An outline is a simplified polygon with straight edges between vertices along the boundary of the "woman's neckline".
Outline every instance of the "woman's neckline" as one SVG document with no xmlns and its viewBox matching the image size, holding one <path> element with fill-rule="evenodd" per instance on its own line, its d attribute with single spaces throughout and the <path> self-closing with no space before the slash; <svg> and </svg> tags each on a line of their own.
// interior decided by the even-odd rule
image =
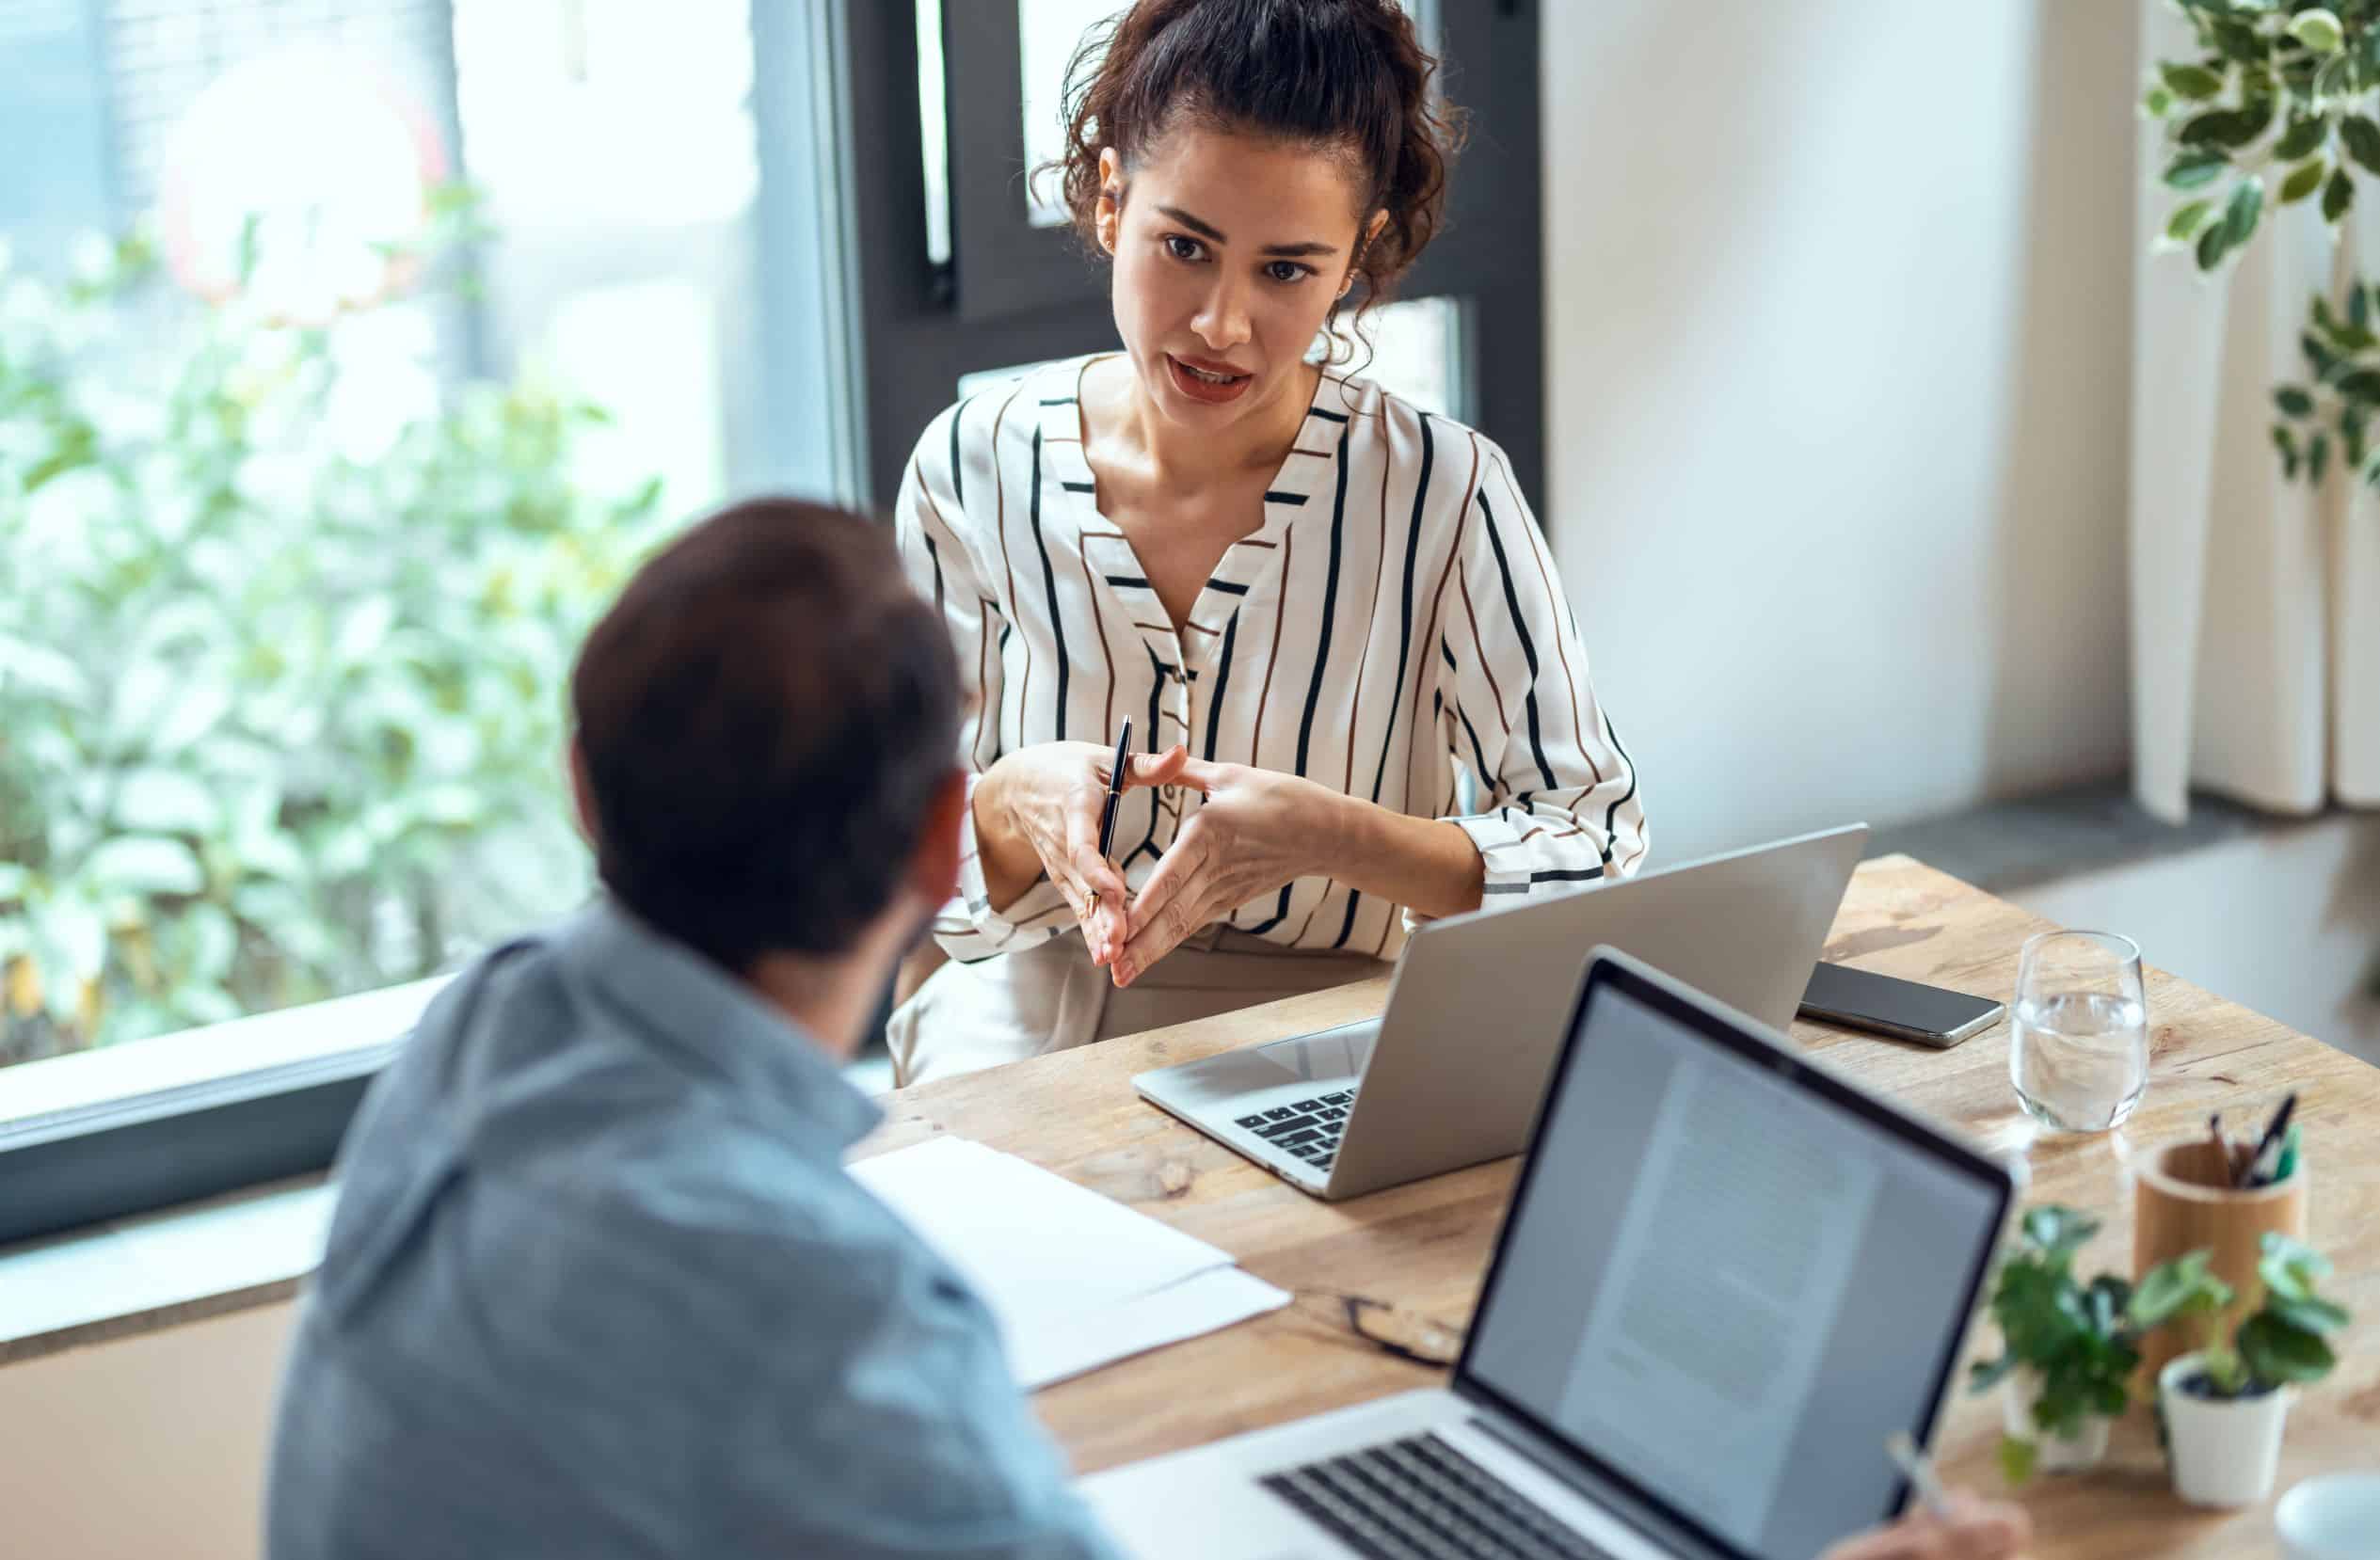
<svg viewBox="0 0 2380 1560">
<path fill-rule="evenodd" d="M 1174 625 L 1149 584 L 1136 547 L 1100 506 L 1097 480 L 1088 459 L 1080 404 L 1082 380 L 1098 358 L 1083 358 L 1017 388 L 1039 403 L 1035 447 L 1042 462 L 1033 523 L 1056 542 L 1081 556 L 1095 599 L 1103 588 L 1120 593 L 1125 605 L 1146 608 L 1129 616 L 1158 665 L 1182 668 L 1191 677 L 1217 661 L 1231 620 L 1249 603 L 1269 604 L 1283 585 L 1302 518 L 1317 516 L 1329 526 L 1334 480 L 1347 455 L 1347 435 L 1355 417 L 1379 415 L 1377 405 L 1359 411 L 1356 399 L 1377 399 L 1377 388 L 1364 384 L 1343 412 L 1310 404 L 1297 436 L 1261 496 L 1258 526 L 1224 548 L 1185 625 Z M 1326 388 L 1346 396 L 1350 383 L 1325 372 L 1316 390 L 1318 404 Z"/>
</svg>

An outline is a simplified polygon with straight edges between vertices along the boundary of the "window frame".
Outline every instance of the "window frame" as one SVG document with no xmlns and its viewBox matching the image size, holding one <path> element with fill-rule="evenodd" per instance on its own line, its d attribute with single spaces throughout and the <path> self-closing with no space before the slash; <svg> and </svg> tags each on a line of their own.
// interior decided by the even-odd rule
<svg viewBox="0 0 2380 1560">
<path fill-rule="evenodd" d="M 1093 267 L 1066 227 L 1035 227 L 1030 221 L 1028 189 L 1036 170 L 1027 166 L 1023 138 L 1022 40 L 1018 8 L 1014 0 L 972 4 L 944 0 L 942 8 L 950 145 L 949 183 L 955 309 L 961 321 L 982 323 L 1026 311 L 1079 304 L 1087 294 L 1081 272 Z M 968 59 L 965 89 L 948 61 Z"/>
<path fill-rule="evenodd" d="M 0 1074 L 0 1106 L 16 1091 L 63 1093 L 65 1102 L 0 1122 L 0 1183 L 10 1189 L 0 1204 L 0 1246 L 327 1169 L 371 1079 L 399 1052 L 420 1012 L 450 978 L 435 978 L 127 1043 L 13 1065 Z M 244 1065 L 235 1058 L 219 1071 L 194 1070 L 198 1075 L 149 1090 L 56 1086 L 63 1068 L 117 1072 L 155 1051 L 230 1043 L 241 1030 L 320 1036 L 251 1047 L 282 1054 L 260 1065 Z"/>
</svg>

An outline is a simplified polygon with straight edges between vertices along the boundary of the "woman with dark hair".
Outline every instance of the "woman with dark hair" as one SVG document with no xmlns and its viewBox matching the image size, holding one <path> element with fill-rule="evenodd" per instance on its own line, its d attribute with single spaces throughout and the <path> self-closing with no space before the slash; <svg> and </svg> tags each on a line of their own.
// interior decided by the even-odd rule
<svg viewBox="0 0 2380 1560">
<path fill-rule="evenodd" d="M 1335 367 L 1342 318 L 1385 299 L 1440 226 L 1458 123 L 1432 90 L 1437 67 L 1395 0 L 1142 0 L 1086 40 L 1070 73 L 1062 186 L 1078 231 L 1111 262 L 1120 352 L 1049 365 L 944 412 L 918 441 L 896 516 L 905 567 L 946 615 L 975 707 L 963 739 L 973 787 L 963 890 L 934 925 L 951 959 L 902 1006 L 890 1033 L 902 1079 L 917 1081 L 1380 973 L 1418 919 L 1521 901 L 1635 871 L 1647 851 L 1637 776 L 1589 680 L 1587 654 L 1549 552 L 1495 443 Z M 1102 802 L 1120 726 L 1134 728 L 1110 859 L 1099 850 Z"/>
</svg>

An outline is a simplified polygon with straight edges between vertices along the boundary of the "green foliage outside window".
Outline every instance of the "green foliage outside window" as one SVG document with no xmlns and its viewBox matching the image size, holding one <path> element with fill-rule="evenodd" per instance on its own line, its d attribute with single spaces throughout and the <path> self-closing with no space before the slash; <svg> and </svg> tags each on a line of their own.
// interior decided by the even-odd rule
<svg viewBox="0 0 2380 1560">
<path fill-rule="evenodd" d="M 342 448 L 338 409 L 379 371 L 346 346 L 372 310 L 318 328 L 275 325 L 232 303 L 207 309 L 175 297 L 137 240 L 62 284 L 0 269 L 0 1062 L 168 1031 L 426 975 L 584 894 L 585 856 L 570 835 L 563 772 L 567 672 L 583 630 L 659 533 L 658 486 L 600 497 L 572 484 L 572 452 L 604 414 L 529 381 L 453 390 L 366 451 Z"/>
</svg>

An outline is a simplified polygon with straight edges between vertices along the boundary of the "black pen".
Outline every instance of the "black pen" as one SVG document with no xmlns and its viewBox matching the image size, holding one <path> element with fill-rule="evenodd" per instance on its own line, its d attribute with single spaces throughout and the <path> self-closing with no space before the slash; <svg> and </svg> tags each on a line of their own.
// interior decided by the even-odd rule
<svg viewBox="0 0 2380 1560">
<path fill-rule="evenodd" d="M 2253 1188 L 2268 1183 L 2276 1171 L 2287 1128 L 2296 1102 L 2296 1093 L 2292 1091 L 2286 1095 L 2248 1161 L 2243 1176 L 2233 1183 L 2240 1188 Z"/>
<path fill-rule="evenodd" d="M 1131 733 L 1131 722 L 1126 718 L 1118 739 L 1104 803 L 1100 827 L 1099 851 L 1103 859 L 1111 859 L 1112 840 Z M 1099 893 L 1094 888 L 1089 895 L 1086 915 L 1098 910 Z"/>
</svg>

